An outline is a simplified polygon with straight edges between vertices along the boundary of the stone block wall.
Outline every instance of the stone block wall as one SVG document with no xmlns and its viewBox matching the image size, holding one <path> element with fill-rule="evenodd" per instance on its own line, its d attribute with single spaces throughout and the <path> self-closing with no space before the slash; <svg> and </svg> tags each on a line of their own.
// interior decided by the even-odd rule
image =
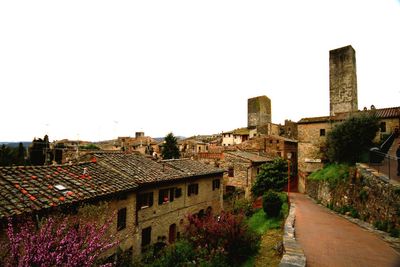
<svg viewBox="0 0 400 267">
<path fill-rule="evenodd" d="M 386 221 L 395 224 L 399 229 L 400 225 L 400 184 L 387 180 L 386 176 L 382 176 L 370 169 L 365 165 L 357 165 L 357 172 L 346 181 L 338 184 L 334 187 L 325 182 L 307 180 L 307 194 L 324 205 L 332 205 L 337 208 L 345 207 L 345 206 L 354 208 L 357 212 L 362 220 L 372 224 L 376 222 L 382 222 Z"/>
<path fill-rule="evenodd" d="M 211 207 L 212 212 L 218 214 L 222 209 L 222 194 L 223 186 L 222 175 L 219 176 L 209 176 L 191 181 L 183 181 L 162 186 L 148 188 L 140 191 L 140 193 L 153 192 L 153 205 L 154 206 L 138 210 L 137 218 L 138 222 L 137 229 L 134 239 L 135 239 L 134 252 L 139 254 L 141 250 L 141 243 L 142 239 L 141 234 L 143 228 L 151 227 L 151 244 L 157 242 L 158 237 L 166 237 L 168 243 L 169 228 L 172 224 L 176 224 L 176 232 L 183 233 L 185 221 L 187 214 L 195 214 L 201 211 L 205 212 Z M 158 200 L 160 189 L 179 188 L 182 190 L 182 195 L 178 198 L 175 197 L 173 201 L 160 204 Z M 189 196 L 187 192 L 189 183 L 198 183 L 198 194 Z M 213 190 L 212 181 L 215 179 L 220 179 L 220 188 Z"/>
</svg>

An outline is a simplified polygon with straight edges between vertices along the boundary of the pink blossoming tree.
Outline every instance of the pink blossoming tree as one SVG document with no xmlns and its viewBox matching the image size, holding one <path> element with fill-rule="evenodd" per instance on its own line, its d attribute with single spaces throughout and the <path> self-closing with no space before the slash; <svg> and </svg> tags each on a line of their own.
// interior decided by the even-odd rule
<svg viewBox="0 0 400 267">
<path fill-rule="evenodd" d="M 7 236 L 8 240 L 1 244 L 0 250 L 5 254 L 0 261 L 0 265 L 11 266 L 93 266 L 100 254 L 109 249 L 116 246 L 119 243 L 109 234 L 108 230 L 111 224 L 113 217 L 100 224 L 94 221 L 89 221 L 70 216 L 58 218 L 49 217 L 42 222 L 39 228 L 31 221 L 17 224 L 11 219 L 8 220 Z"/>
</svg>

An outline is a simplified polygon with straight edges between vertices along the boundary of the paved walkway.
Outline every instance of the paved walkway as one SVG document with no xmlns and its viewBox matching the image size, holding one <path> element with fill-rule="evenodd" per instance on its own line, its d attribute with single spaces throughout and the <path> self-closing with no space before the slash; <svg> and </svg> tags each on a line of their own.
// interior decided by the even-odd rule
<svg viewBox="0 0 400 267">
<path fill-rule="evenodd" d="M 400 253 L 397 252 L 378 236 L 341 217 L 330 212 L 328 209 L 316 204 L 305 195 L 298 193 L 290 193 L 290 200 L 296 204 L 296 215 L 295 224 L 296 238 L 303 249 L 307 259 L 307 266 L 314 267 L 322 267 L 326 266 L 339 267 L 343 266 L 348 267 L 352 266 L 373 267 L 400 266 Z"/>
</svg>

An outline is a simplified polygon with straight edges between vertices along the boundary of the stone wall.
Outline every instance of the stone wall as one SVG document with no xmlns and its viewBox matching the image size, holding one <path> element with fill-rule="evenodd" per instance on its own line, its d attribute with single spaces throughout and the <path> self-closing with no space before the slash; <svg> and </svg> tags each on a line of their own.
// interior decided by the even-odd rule
<svg viewBox="0 0 400 267">
<path fill-rule="evenodd" d="M 355 174 L 348 180 L 340 183 L 333 187 L 326 182 L 307 180 L 307 194 L 324 205 L 332 207 L 339 210 L 344 207 L 349 207 L 357 212 L 360 218 L 365 221 L 372 224 L 386 221 L 394 224 L 398 228 L 400 228 L 400 184 L 393 181 L 389 181 L 386 177 L 379 174 L 370 169 L 365 165 L 361 164 L 357 166 Z"/>
<path fill-rule="evenodd" d="M 176 225 L 176 233 L 183 233 L 186 215 L 199 213 L 201 210 L 205 213 L 210 206 L 213 212 L 217 214 L 222 210 L 222 175 L 218 176 L 209 176 L 191 181 L 172 183 L 162 186 L 156 186 L 141 190 L 137 193 L 153 192 L 153 206 L 139 209 L 137 213 L 137 229 L 134 238 L 134 254 L 139 254 L 141 249 L 141 244 L 142 238 L 141 234 L 143 228 L 151 227 L 151 243 L 156 243 L 159 237 L 166 237 L 168 244 L 169 227 L 174 224 Z M 158 198 L 160 189 L 168 189 L 170 188 L 180 188 L 182 193 L 180 197 L 176 198 L 171 202 L 159 204 Z M 198 183 L 198 194 L 194 195 L 188 196 L 188 185 L 192 183 Z M 213 179 L 220 179 L 220 188 L 213 190 Z"/>
</svg>

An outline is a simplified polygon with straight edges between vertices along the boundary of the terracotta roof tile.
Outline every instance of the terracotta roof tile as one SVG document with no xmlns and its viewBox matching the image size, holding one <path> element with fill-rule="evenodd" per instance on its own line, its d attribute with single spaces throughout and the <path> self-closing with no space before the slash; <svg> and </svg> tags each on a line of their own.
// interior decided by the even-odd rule
<svg viewBox="0 0 400 267">
<path fill-rule="evenodd" d="M 108 153 L 95 152 L 87 156 L 95 157 L 96 161 L 69 165 L 47 166 L 5 167 L 0 167 L 0 218 L 39 210 L 70 203 L 75 203 L 80 201 L 135 189 L 142 184 L 180 179 L 208 174 L 222 173 L 224 170 L 192 160 L 180 160 L 157 162 L 138 154 Z"/>
<path fill-rule="evenodd" d="M 371 114 L 375 113 L 376 116 L 381 119 L 388 118 L 396 118 L 400 117 L 400 107 L 392 107 L 388 108 L 376 109 L 362 111 L 352 112 L 354 113 L 347 112 L 339 113 L 334 116 L 327 116 L 317 117 L 303 118 L 299 121 L 296 123 L 300 124 L 315 123 L 331 121 L 341 121 L 346 119 L 351 115 L 360 114 L 366 112 L 369 114 Z"/>
<path fill-rule="evenodd" d="M 233 151 L 231 152 L 225 152 L 226 154 L 231 155 L 249 160 L 253 162 L 265 162 L 272 161 L 272 159 L 267 157 L 258 155 L 250 152 L 244 151 Z"/>
</svg>

